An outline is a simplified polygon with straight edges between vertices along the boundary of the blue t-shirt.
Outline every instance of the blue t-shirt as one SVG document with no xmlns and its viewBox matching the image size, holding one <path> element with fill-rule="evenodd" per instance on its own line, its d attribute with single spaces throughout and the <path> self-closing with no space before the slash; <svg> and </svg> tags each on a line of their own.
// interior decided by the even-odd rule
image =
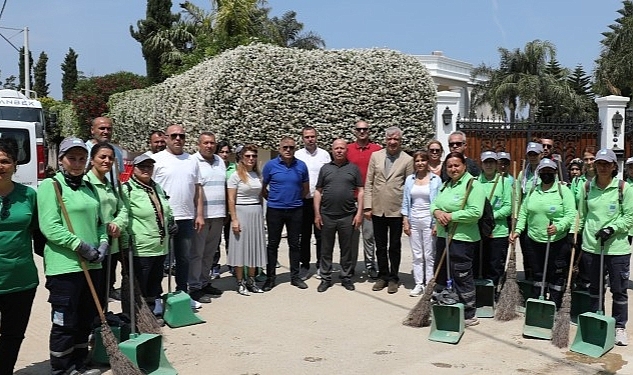
<svg viewBox="0 0 633 375">
<path fill-rule="evenodd" d="M 303 184 L 309 182 L 309 176 L 306 164 L 302 161 L 295 158 L 289 166 L 279 157 L 278 157 L 267 162 L 264 167 L 262 172 L 263 182 L 268 185 L 269 190 L 268 195 L 267 206 L 271 208 L 284 209 L 294 208 L 303 206 Z"/>
</svg>

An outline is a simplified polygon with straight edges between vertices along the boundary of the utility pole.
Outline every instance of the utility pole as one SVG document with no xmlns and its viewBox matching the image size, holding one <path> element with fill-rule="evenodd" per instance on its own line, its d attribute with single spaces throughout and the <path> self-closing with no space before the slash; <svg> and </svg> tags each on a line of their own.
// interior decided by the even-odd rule
<svg viewBox="0 0 633 375">
<path fill-rule="evenodd" d="M 30 99 L 30 73 L 29 56 L 30 58 L 28 39 L 28 27 L 24 27 L 24 66 L 25 88 L 25 95 Z"/>
</svg>

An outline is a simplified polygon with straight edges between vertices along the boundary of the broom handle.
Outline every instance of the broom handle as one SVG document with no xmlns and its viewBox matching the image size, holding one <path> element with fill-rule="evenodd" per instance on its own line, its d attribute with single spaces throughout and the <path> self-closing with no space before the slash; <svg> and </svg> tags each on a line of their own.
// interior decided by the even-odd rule
<svg viewBox="0 0 633 375">
<path fill-rule="evenodd" d="M 579 213 L 577 213 L 576 216 L 574 225 L 575 229 L 573 237 L 573 243 L 571 251 L 570 261 L 567 279 L 566 292 L 570 290 L 571 281 L 573 272 L 573 262 L 575 255 L 575 248 L 577 243 L 577 239 L 580 219 Z"/>
<path fill-rule="evenodd" d="M 87 267 L 86 262 L 78 253 L 77 256 L 79 260 L 93 299 L 99 315 L 102 324 L 107 324 L 107 323 L 101 304 L 99 300 L 93 283 Z M 57 199 L 60 205 L 61 210 L 66 222 L 69 231 L 74 234 L 74 231 L 65 205 L 63 202 L 59 184 L 59 182 L 55 181 L 53 183 Z"/>
<path fill-rule="evenodd" d="M 128 275 L 129 283 L 130 305 L 130 326 L 131 334 L 136 334 L 136 314 L 135 309 L 134 274 L 134 270 L 133 257 L 131 253 L 131 247 L 128 250 Z"/>
</svg>

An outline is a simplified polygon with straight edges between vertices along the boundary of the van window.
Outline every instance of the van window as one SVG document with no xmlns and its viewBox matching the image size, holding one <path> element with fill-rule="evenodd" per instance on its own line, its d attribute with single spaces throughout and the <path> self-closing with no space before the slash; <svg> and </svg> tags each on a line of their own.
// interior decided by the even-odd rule
<svg viewBox="0 0 633 375">
<path fill-rule="evenodd" d="M 31 159 L 30 148 L 29 131 L 26 129 L 22 129 L 0 128 L 0 138 L 5 139 L 12 138 L 16 141 L 18 150 L 18 159 L 17 164 L 19 165 L 28 164 Z"/>
<path fill-rule="evenodd" d="M 4 120 L 8 120 L 26 122 L 42 122 L 40 115 L 42 111 L 40 108 L 11 107 L 5 106 L 0 106 L 0 119 Z"/>
</svg>

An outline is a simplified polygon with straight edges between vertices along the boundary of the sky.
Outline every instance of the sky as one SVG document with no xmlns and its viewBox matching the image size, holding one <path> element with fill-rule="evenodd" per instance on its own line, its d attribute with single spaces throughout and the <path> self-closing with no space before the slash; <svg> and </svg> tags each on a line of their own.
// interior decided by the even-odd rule
<svg viewBox="0 0 633 375">
<path fill-rule="evenodd" d="M 369 48 L 376 47 L 393 49 L 411 55 L 428 55 L 435 51 L 442 51 L 447 57 L 477 65 L 483 63 L 498 67 L 499 57 L 498 48 L 522 48 L 527 42 L 538 39 L 551 41 L 557 47 L 557 58 L 563 67 L 573 69 L 580 63 L 589 74 L 593 69 L 595 60 L 599 54 L 602 35 L 619 15 L 616 10 L 623 8 L 621 0 L 533 0 L 519 1 L 497 0 L 397 0 L 389 1 L 359 0 L 267 0 L 272 16 L 279 16 L 290 9 L 296 11 L 298 20 L 304 24 L 304 30 L 316 32 L 325 40 L 327 49 Z M 23 32 L 1 28 L 29 29 L 29 46 L 35 62 L 43 50 L 48 56 L 47 74 L 52 98 L 61 99 L 61 64 L 70 47 L 78 53 L 78 68 L 85 76 L 99 76 L 123 70 L 145 75 L 145 65 L 138 42 L 130 36 L 129 27 L 145 17 L 146 0 L 0 0 L 0 7 L 6 2 L 0 21 L 0 33 L 18 48 L 23 45 Z M 0 81 L 11 75 L 18 75 L 18 53 L 6 40 L 0 39 Z M 192 0 L 194 4 L 210 11 L 211 3 L 207 0 Z M 179 0 L 175 0 L 173 11 L 178 11 Z"/>
</svg>

